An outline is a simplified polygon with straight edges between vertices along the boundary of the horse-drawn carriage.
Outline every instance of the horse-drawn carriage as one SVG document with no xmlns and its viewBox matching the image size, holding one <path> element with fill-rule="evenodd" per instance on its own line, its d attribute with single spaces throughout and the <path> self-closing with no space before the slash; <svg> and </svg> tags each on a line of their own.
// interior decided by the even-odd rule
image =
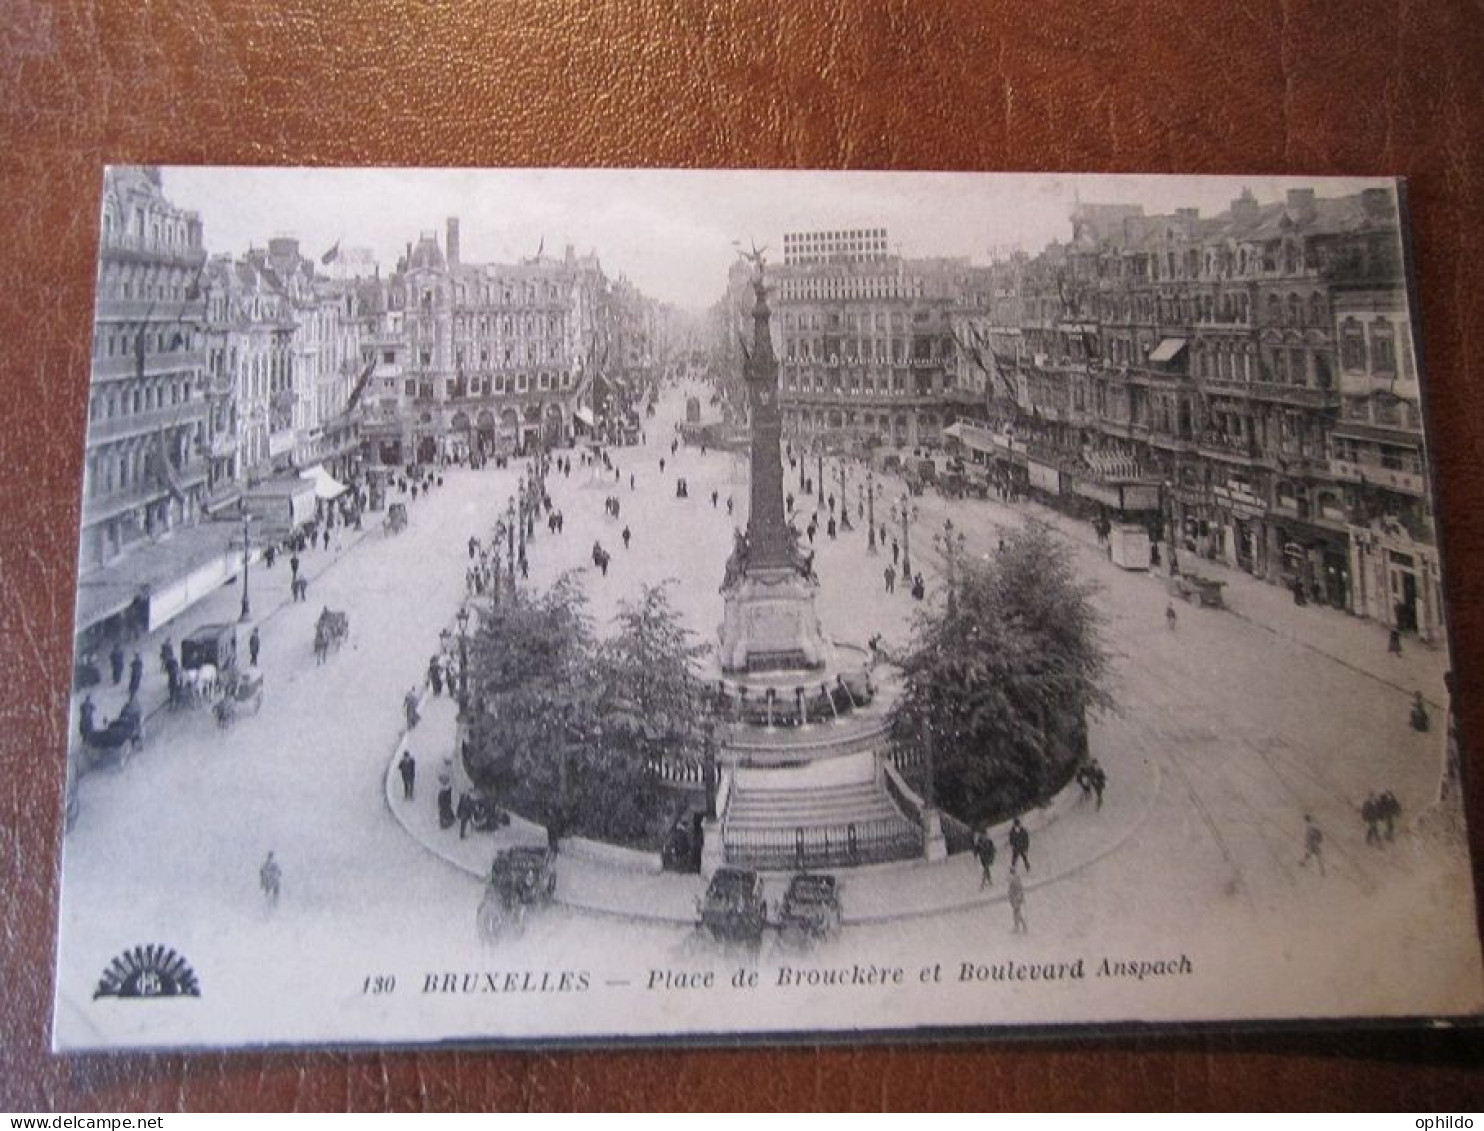
<svg viewBox="0 0 1484 1131">
<path fill-rule="evenodd" d="M 836 877 L 825 874 L 802 873 L 793 877 L 779 908 L 779 928 L 781 940 L 787 945 L 803 948 L 834 937 L 840 930 L 842 914 Z"/>
<path fill-rule="evenodd" d="M 767 924 L 767 907 L 763 892 L 763 882 L 756 871 L 734 867 L 721 867 L 713 874 L 705 894 L 697 902 L 699 930 L 719 943 L 758 947 Z"/>
<path fill-rule="evenodd" d="M 218 725 L 223 728 L 230 726 L 242 711 L 250 707 L 255 715 L 261 708 L 264 691 L 263 673 L 255 667 L 244 670 L 231 670 L 221 683 L 221 693 L 214 705 L 214 713 Z"/>
<path fill-rule="evenodd" d="M 316 622 L 313 648 L 318 663 L 323 664 L 331 652 L 337 652 L 348 636 L 348 615 L 342 611 L 333 611 L 325 607 Z"/>
<path fill-rule="evenodd" d="M 406 504 L 400 502 L 390 503 L 387 509 L 387 514 L 383 521 L 384 532 L 389 535 L 395 535 L 405 529 L 408 523 Z"/>
<path fill-rule="evenodd" d="M 1208 608 L 1224 608 L 1222 591 L 1226 583 L 1194 574 L 1176 574 L 1169 583 L 1170 595 L 1179 597 L 1189 603 L 1195 603 Z"/>
<path fill-rule="evenodd" d="M 235 670 L 237 662 L 237 641 L 236 626 L 232 624 L 211 624 L 196 629 L 182 640 L 180 648 L 180 677 L 175 692 L 174 706 L 194 706 L 214 701 L 220 690 L 224 679 Z"/>
<path fill-rule="evenodd" d="M 85 771 L 111 765 L 121 768 L 126 765 L 132 754 L 142 749 L 144 737 L 143 715 L 136 699 L 130 699 L 115 718 L 99 728 L 87 719 L 81 731 L 82 743 L 79 769 Z"/>
<path fill-rule="evenodd" d="M 552 848 L 538 846 L 517 846 L 500 851 L 494 858 L 485 893 L 477 914 L 477 924 L 481 937 L 488 941 L 495 941 L 508 929 L 517 929 L 522 925 L 528 908 L 546 906 L 554 897 L 557 881 L 554 868 L 556 853 Z"/>
</svg>

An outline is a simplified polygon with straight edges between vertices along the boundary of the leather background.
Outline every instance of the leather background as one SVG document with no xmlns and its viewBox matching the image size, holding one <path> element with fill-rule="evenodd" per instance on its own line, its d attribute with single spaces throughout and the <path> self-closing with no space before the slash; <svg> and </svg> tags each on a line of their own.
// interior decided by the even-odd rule
<svg viewBox="0 0 1484 1131">
<path fill-rule="evenodd" d="M 1350 0 L 902 3 L 801 0 L 724 5 L 658 0 L 307 3 L 260 0 L 3 0 L 0 4 L 0 549 L 0 1108 L 53 1110 L 794 1107 L 1398 1107 L 1444 1112 L 1481 1106 L 1478 1034 L 1333 1031 L 781 1049 L 269 1054 L 53 1057 L 47 1051 L 61 773 L 100 170 L 103 161 L 354 164 L 727 166 L 1259 173 L 1400 173 L 1410 178 L 1435 442 L 1465 735 L 1484 736 L 1484 480 L 1477 473 L 1484 417 L 1479 395 L 1484 301 L 1484 11 L 1476 0 Z M 1471 802 L 1477 861 L 1484 815 L 1477 741 Z"/>
</svg>

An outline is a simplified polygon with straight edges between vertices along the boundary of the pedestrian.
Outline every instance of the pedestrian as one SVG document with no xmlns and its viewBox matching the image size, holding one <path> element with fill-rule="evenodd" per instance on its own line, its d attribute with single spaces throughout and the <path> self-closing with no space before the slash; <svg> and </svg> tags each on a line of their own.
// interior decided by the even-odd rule
<svg viewBox="0 0 1484 1131">
<path fill-rule="evenodd" d="M 87 694 L 79 707 L 80 715 L 79 727 L 81 736 L 86 740 L 91 737 L 95 729 L 95 707 L 90 694 Z"/>
<path fill-rule="evenodd" d="M 717 509 L 719 502 L 719 491 L 714 489 L 711 493 L 711 500 L 713 509 Z"/>
<path fill-rule="evenodd" d="M 403 784 L 405 800 L 413 800 L 415 791 L 416 763 L 409 750 L 404 749 L 398 764 L 398 770 Z"/>
<path fill-rule="evenodd" d="M 404 699 L 404 715 L 408 730 L 414 729 L 419 720 L 418 702 L 419 696 L 415 686 L 409 689 Z"/>
<path fill-rule="evenodd" d="M 181 701 L 182 683 L 179 665 L 175 658 L 171 656 L 166 671 L 168 700 L 172 707 L 179 706 Z"/>
<path fill-rule="evenodd" d="M 610 556 L 605 550 L 601 555 L 598 564 L 603 577 L 606 578 L 610 561 Z"/>
<path fill-rule="evenodd" d="M 1373 792 L 1366 799 L 1361 808 L 1361 815 L 1366 827 L 1365 843 L 1374 845 L 1379 848 L 1382 844 L 1379 828 L 1379 823 L 1381 819 L 1380 806 L 1380 800 L 1377 794 Z"/>
<path fill-rule="evenodd" d="M 264 558 L 267 568 L 272 569 L 277 555 L 277 547 L 271 544 L 264 550 Z"/>
<path fill-rule="evenodd" d="M 331 539 L 331 532 L 327 525 L 327 527 L 323 533 L 322 541 L 323 549 L 328 551 Z"/>
<path fill-rule="evenodd" d="M 525 555 L 521 554 L 518 559 L 518 565 L 523 580 L 527 580 L 529 576 L 529 570 L 528 561 Z"/>
<path fill-rule="evenodd" d="M 144 671 L 144 665 L 141 655 L 136 651 L 130 664 L 129 679 L 129 698 L 134 698 L 141 688 Z"/>
<path fill-rule="evenodd" d="M 1430 718 L 1421 692 L 1417 690 L 1414 694 L 1411 711 L 1410 722 L 1412 729 L 1422 733 L 1430 729 Z"/>
<path fill-rule="evenodd" d="M 662 475 L 664 474 L 666 466 L 666 459 L 661 456 L 658 462 L 659 466 L 659 470 Z"/>
<path fill-rule="evenodd" d="M 790 513 L 793 511 L 795 502 L 795 496 L 790 492 L 786 497 L 786 511 Z"/>
<path fill-rule="evenodd" d="M 428 669 L 428 680 L 435 697 L 441 696 L 443 688 L 443 670 L 438 655 L 430 658 Z"/>
<path fill-rule="evenodd" d="M 171 664 L 175 662 L 175 655 L 172 641 L 168 636 L 162 644 L 159 652 L 162 671 L 167 671 Z"/>
<path fill-rule="evenodd" d="M 894 593 L 894 589 L 896 577 L 896 570 L 892 565 L 888 564 L 884 570 L 885 589 L 888 594 Z"/>
<path fill-rule="evenodd" d="M 125 653 L 122 645 L 116 642 L 110 652 L 109 656 L 113 686 L 121 684 L 125 667 Z"/>
<path fill-rule="evenodd" d="M 996 856 L 996 850 L 992 837 L 986 832 L 980 832 L 975 839 L 975 853 L 981 867 L 981 875 L 980 890 L 993 885 L 992 874 L 992 869 Z"/>
<path fill-rule="evenodd" d="M 468 794 L 461 792 L 457 805 L 456 814 L 459 826 L 459 838 L 465 840 L 468 826 L 474 815 L 474 805 Z"/>
<path fill-rule="evenodd" d="M 897 539 L 893 538 L 891 543 L 893 559 L 893 566 L 898 563 L 900 556 L 900 546 Z"/>
<path fill-rule="evenodd" d="M 1167 627 L 1171 631 L 1175 631 L 1177 624 L 1177 615 L 1172 603 L 1168 603 L 1165 614 Z"/>
<path fill-rule="evenodd" d="M 631 472 L 630 479 L 630 484 L 631 492 L 636 489 L 636 479 L 635 474 Z"/>
<path fill-rule="evenodd" d="M 1400 633 L 1398 629 L 1394 627 L 1389 630 L 1388 649 L 1388 653 L 1394 655 L 1400 656 L 1402 652 Z"/>
<path fill-rule="evenodd" d="M 1384 821 L 1386 828 L 1385 837 L 1388 842 L 1394 841 L 1395 823 L 1399 818 L 1401 813 L 1401 806 L 1393 791 L 1387 790 L 1380 795 L 1377 804 L 1377 811 L 1379 819 Z"/>
<path fill-rule="evenodd" d="M 1012 864 L 1009 881 L 1008 896 L 1013 915 L 1012 933 L 1028 933 L 1028 925 L 1024 914 L 1025 896 L 1023 884 L 1019 875 Z"/>
<path fill-rule="evenodd" d="M 255 626 L 252 630 L 249 637 L 249 650 L 250 666 L 258 666 L 261 643 L 259 629 Z"/>
<path fill-rule="evenodd" d="M 726 509 L 729 517 L 733 515 L 734 509 L 734 498 L 729 495 L 726 501 Z"/>
<path fill-rule="evenodd" d="M 1088 779 L 1096 797 L 1096 808 L 1100 810 L 1103 803 L 1103 796 L 1107 781 L 1106 773 L 1095 758 L 1091 761 L 1088 771 Z"/>
<path fill-rule="evenodd" d="M 1319 827 L 1314 822 L 1310 814 L 1304 814 L 1305 830 L 1304 835 L 1305 853 L 1300 866 L 1306 866 L 1311 858 L 1317 861 L 1321 876 L 1326 874 L 1325 866 L 1322 853 L 1323 834 Z"/>
<path fill-rule="evenodd" d="M 626 550 L 629 549 L 631 538 L 631 529 L 626 525 L 623 530 L 621 537 Z"/>
<path fill-rule="evenodd" d="M 281 867 L 275 858 L 274 852 L 270 850 L 260 868 L 260 886 L 270 909 L 276 908 L 280 897 L 282 873 Z"/>
<path fill-rule="evenodd" d="M 291 572 L 291 580 L 296 580 L 297 578 L 300 565 L 300 560 L 297 552 L 292 553 L 289 561 Z"/>
<path fill-rule="evenodd" d="M 837 536 L 837 526 L 835 516 L 831 514 L 827 522 L 827 535 L 831 540 L 835 540 Z"/>
<path fill-rule="evenodd" d="M 816 522 L 812 518 L 806 530 L 806 533 L 811 544 L 814 542 L 817 530 Z"/>
<path fill-rule="evenodd" d="M 1008 838 L 1012 853 L 1011 867 L 1013 871 L 1018 861 L 1023 864 L 1028 873 L 1030 869 L 1028 858 L 1029 834 L 1017 816 L 1013 821 Z"/>
<path fill-rule="evenodd" d="M 922 574 L 919 571 L 913 579 L 911 594 L 914 599 L 920 601 L 925 598 L 925 582 Z"/>
<path fill-rule="evenodd" d="M 453 802 L 451 786 L 446 780 L 440 787 L 437 797 L 438 816 L 440 829 L 448 829 L 455 823 L 456 817 Z"/>
</svg>

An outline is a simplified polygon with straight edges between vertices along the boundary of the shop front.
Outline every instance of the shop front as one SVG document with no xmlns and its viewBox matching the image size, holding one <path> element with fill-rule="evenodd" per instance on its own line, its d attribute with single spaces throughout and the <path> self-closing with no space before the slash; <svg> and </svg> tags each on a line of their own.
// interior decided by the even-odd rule
<svg viewBox="0 0 1484 1131">
<path fill-rule="evenodd" d="M 1350 526 L 1350 571 L 1353 581 L 1350 607 L 1355 613 L 1428 642 L 1441 642 L 1444 634 L 1440 572 L 1436 546 L 1414 539 L 1405 526 L 1393 519 L 1384 518 L 1365 526 Z"/>
</svg>

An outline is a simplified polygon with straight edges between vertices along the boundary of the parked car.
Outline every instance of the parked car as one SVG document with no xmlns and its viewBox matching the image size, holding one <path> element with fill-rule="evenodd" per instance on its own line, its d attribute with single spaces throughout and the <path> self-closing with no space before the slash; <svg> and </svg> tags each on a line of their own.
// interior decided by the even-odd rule
<svg viewBox="0 0 1484 1131">
<path fill-rule="evenodd" d="M 761 877 L 755 871 L 724 866 L 716 871 L 698 905 L 699 927 L 717 942 L 759 945 L 766 923 L 766 905 Z"/>
</svg>

